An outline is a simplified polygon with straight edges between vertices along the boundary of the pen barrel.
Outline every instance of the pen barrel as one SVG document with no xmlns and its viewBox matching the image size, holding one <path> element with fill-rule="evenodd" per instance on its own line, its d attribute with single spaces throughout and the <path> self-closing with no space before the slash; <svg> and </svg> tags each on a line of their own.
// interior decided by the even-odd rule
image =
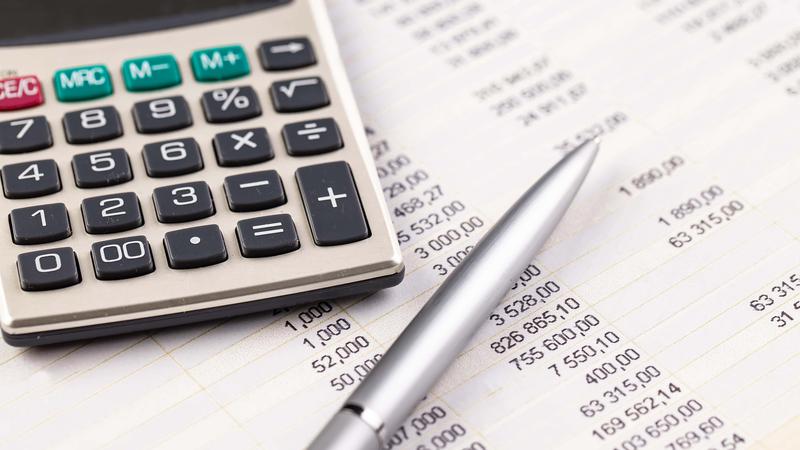
<svg viewBox="0 0 800 450">
<path fill-rule="evenodd" d="M 486 235 L 476 247 L 447 279 L 393 344 L 378 364 L 348 399 L 345 407 L 383 420 L 378 432 L 381 440 L 385 443 L 433 387 L 474 335 L 544 244 L 573 200 L 597 153 L 597 142 L 588 141 L 565 157 L 523 195 Z"/>
</svg>

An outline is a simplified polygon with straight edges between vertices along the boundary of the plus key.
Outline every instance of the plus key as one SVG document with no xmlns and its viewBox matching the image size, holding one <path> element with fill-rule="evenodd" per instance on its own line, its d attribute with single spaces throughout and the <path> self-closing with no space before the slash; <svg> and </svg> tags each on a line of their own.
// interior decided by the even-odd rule
<svg viewBox="0 0 800 450">
<path fill-rule="evenodd" d="M 350 168 L 346 163 L 341 161 L 304 167 L 297 170 L 296 176 L 315 243 L 321 246 L 340 245 L 354 242 L 368 238 L 370 233 Z"/>
</svg>

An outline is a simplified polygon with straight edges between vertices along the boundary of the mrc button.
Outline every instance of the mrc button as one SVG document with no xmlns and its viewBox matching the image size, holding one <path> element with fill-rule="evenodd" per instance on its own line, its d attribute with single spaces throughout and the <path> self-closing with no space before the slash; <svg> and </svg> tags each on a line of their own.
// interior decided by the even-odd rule
<svg viewBox="0 0 800 450">
<path fill-rule="evenodd" d="M 31 75 L 25 76 L 0 79 L 0 111 L 7 111 L 28 108 L 42 104 L 44 100 L 39 79 L 35 76 Z"/>
<path fill-rule="evenodd" d="M 113 94 L 113 87 L 110 75 L 106 66 L 102 65 L 93 65 L 64 69 L 56 71 L 54 75 L 54 83 L 57 99 L 64 102 L 88 100 L 107 96 Z"/>
</svg>

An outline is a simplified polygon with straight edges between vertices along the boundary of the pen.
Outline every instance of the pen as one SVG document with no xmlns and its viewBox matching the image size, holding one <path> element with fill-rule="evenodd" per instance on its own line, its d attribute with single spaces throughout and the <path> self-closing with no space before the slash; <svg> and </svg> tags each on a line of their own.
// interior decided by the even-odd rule
<svg viewBox="0 0 800 450">
<path fill-rule="evenodd" d="M 599 138 L 585 142 L 569 153 L 522 195 L 445 281 L 396 340 L 374 368 L 310 445 L 310 450 L 375 450 L 382 448 L 444 373 L 488 316 L 511 288 L 513 282 L 534 258 L 565 213 L 589 171 L 599 149 Z"/>
</svg>

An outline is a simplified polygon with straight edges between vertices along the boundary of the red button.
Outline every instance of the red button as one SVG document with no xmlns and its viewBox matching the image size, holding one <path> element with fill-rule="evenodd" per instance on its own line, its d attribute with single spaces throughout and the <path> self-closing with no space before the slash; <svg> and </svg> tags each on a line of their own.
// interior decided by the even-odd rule
<svg viewBox="0 0 800 450">
<path fill-rule="evenodd" d="M 27 76 L 0 79 L 0 111 L 7 111 L 28 108 L 42 104 L 44 101 L 40 81 L 36 76 L 29 75 Z"/>
</svg>

